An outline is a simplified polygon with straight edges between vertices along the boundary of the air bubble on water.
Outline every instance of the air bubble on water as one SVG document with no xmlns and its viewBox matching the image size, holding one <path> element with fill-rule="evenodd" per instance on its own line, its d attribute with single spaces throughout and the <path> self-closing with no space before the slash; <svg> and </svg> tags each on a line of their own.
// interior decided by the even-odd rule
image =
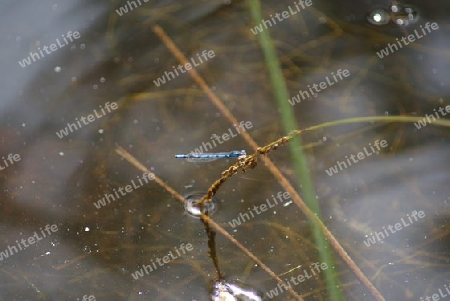
<svg viewBox="0 0 450 301">
<path fill-rule="evenodd" d="M 85 44 L 80 44 L 80 49 L 83 50 L 85 49 Z"/>
<path fill-rule="evenodd" d="M 71 80 L 73 82 L 74 82 L 78 79 L 76 77 L 72 77 Z"/>
<path fill-rule="evenodd" d="M 203 204 L 203 208 L 201 209 L 199 205 L 193 205 L 197 202 L 207 193 L 205 192 L 192 192 L 185 196 L 185 203 L 184 208 L 187 214 L 195 218 L 200 218 L 200 214 L 202 213 L 210 215 L 217 210 L 217 202 L 215 198 L 214 197 L 209 201 L 211 202 L 204 202 Z"/>
<path fill-rule="evenodd" d="M 389 112 L 387 111 L 386 110 L 384 114 L 387 116 L 389 115 Z"/>
<path fill-rule="evenodd" d="M 98 85 L 93 85 L 92 88 L 94 89 L 98 89 Z"/>
<path fill-rule="evenodd" d="M 101 83 L 103 83 L 107 80 L 103 77 L 101 77 L 100 80 Z"/>
<path fill-rule="evenodd" d="M 395 21 L 396 24 L 406 26 L 417 21 L 419 17 L 418 15 L 418 11 L 414 8 L 410 6 L 402 5 L 392 5 L 390 8 L 392 16 L 392 17 Z"/>
<path fill-rule="evenodd" d="M 373 10 L 368 13 L 366 18 L 368 22 L 374 25 L 384 25 L 390 22 L 390 18 L 389 14 L 385 9 L 379 8 Z"/>
<path fill-rule="evenodd" d="M 85 232 L 89 232 L 90 230 L 90 228 L 89 227 L 85 227 Z"/>
<path fill-rule="evenodd" d="M 137 125 L 139 122 L 137 119 L 134 119 L 133 122 L 133 124 Z"/>
<path fill-rule="evenodd" d="M 64 152 L 59 152 L 59 154 L 60 156 L 64 156 Z"/>
<path fill-rule="evenodd" d="M 100 134 L 101 134 L 105 131 L 103 129 L 99 129 L 98 132 Z"/>
<path fill-rule="evenodd" d="M 27 124 L 23 123 L 22 122 L 21 127 L 25 127 L 26 125 Z"/>
<path fill-rule="evenodd" d="M 60 66 L 56 66 L 54 69 L 54 71 L 58 73 L 62 71 L 60 70 L 62 70 Z"/>
</svg>

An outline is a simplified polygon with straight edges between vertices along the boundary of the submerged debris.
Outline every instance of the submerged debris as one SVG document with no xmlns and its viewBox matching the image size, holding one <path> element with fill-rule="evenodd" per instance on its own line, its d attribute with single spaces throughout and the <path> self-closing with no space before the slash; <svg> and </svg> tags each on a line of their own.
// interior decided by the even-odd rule
<svg viewBox="0 0 450 301">
<path fill-rule="evenodd" d="M 261 301 L 266 300 L 264 294 L 245 284 L 238 281 L 227 281 L 222 279 L 214 281 L 211 294 L 211 300 L 214 301 Z"/>
</svg>

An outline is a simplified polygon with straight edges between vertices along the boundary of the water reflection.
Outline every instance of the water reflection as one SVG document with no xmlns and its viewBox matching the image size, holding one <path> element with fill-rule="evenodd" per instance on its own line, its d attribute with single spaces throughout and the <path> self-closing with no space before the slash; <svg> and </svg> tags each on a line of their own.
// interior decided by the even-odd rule
<svg viewBox="0 0 450 301">
<path fill-rule="evenodd" d="M 217 202 L 215 197 L 211 197 L 213 198 L 208 202 L 203 203 L 203 205 L 196 205 L 196 203 L 208 192 L 193 192 L 186 195 L 185 198 L 186 201 L 184 207 L 186 212 L 191 216 L 196 218 L 200 218 L 201 213 L 205 214 L 210 215 L 216 211 L 217 209 Z"/>
<path fill-rule="evenodd" d="M 213 301 L 260 301 L 267 300 L 264 295 L 264 294 L 245 284 L 235 281 L 218 280 L 213 282 L 212 288 L 211 299 Z"/>
</svg>

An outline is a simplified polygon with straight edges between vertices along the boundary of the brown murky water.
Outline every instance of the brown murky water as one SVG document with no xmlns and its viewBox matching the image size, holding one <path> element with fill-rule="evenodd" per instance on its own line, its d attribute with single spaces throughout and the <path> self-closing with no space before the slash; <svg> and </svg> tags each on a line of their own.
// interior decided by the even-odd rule
<svg viewBox="0 0 450 301">
<path fill-rule="evenodd" d="M 0 300 L 210 300 L 209 287 L 218 276 L 209 255 L 208 237 L 201 221 L 185 213 L 181 201 L 115 151 L 121 147 L 182 196 L 205 190 L 237 159 L 225 159 L 199 164 L 173 158 L 175 154 L 186 154 L 196 149 L 211 152 L 238 150 L 254 151 L 235 127 L 186 72 L 178 68 L 179 63 L 149 25 L 155 23 L 161 26 L 231 113 L 261 147 L 285 135 L 268 72 L 246 1 L 140 1 L 132 11 L 115 11 L 128 5 L 126 1 L 77 2 L 57 1 L 5 2 L 0 9 L 2 84 L 0 133 L 1 225 Z M 449 105 L 449 4 L 444 1 L 403 3 L 417 9 L 417 19 L 407 25 L 394 25 L 395 14 L 380 16 L 393 19 L 384 26 L 369 24 L 367 14 L 390 6 L 389 0 L 369 4 L 353 1 L 343 3 L 312 0 L 312 4 L 265 30 L 270 31 L 291 98 L 303 91 L 304 99 L 291 106 L 300 128 L 351 117 L 393 115 L 430 116 L 422 125 L 410 123 L 356 123 L 325 128 L 303 135 L 303 143 L 324 223 L 386 300 L 417 300 L 449 291 L 449 215 L 450 211 L 449 166 L 449 127 L 435 126 L 430 115 L 444 119 Z M 291 286 L 305 300 L 337 300 L 327 292 L 310 222 L 262 162 L 254 169 L 231 177 L 216 194 L 217 208 L 211 217 L 285 281 L 301 275 L 317 274 Z M 226 279 L 237 279 L 266 294 L 277 287 L 277 282 L 220 232 L 215 237 L 218 265 Z M 335 265 L 328 267 L 338 275 L 345 300 L 376 300 L 337 253 Z M 294 173 L 292 159 L 287 147 L 280 147 L 269 156 L 302 197 L 303 189 Z M 264 19 L 295 7 L 292 1 L 265 1 L 262 5 Z M 381 58 L 377 53 L 416 31 L 423 36 Z M 292 300 L 292 296 L 284 291 L 270 300 Z M 440 26 L 423 34 L 427 22 Z M 253 211 L 264 204 L 267 210 Z M 240 217 L 241 225 L 231 224 Z M 157 80 L 165 75 L 166 84 Z"/>
</svg>

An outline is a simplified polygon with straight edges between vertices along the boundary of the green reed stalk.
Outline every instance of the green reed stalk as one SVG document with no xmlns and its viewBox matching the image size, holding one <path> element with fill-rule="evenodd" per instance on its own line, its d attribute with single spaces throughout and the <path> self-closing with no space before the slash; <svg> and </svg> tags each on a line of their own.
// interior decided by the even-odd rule
<svg viewBox="0 0 450 301">
<path fill-rule="evenodd" d="M 286 134 L 298 128 L 292 109 L 288 102 L 289 94 L 286 85 L 272 41 L 268 28 L 257 35 L 265 58 L 265 62 L 268 69 L 272 87 L 279 108 L 281 112 L 282 123 Z M 289 144 L 291 156 L 293 160 L 294 170 L 299 181 L 299 187 L 303 192 L 305 202 L 312 211 L 320 218 L 320 209 L 315 197 L 316 194 L 314 189 L 305 155 L 301 147 L 302 143 L 300 135 L 296 135 Z M 311 221 L 312 229 L 321 262 L 326 262 L 329 267 L 335 267 L 334 258 L 331 249 L 320 228 L 314 221 Z M 340 287 L 340 282 L 334 269 L 327 269 L 323 271 L 330 300 L 344 300 Z M 261 6 L 259 0 L 247 0 L 248 5 L 252 18 L 254 24 L 261 24 L 262 20 Z"/>
</svg>

